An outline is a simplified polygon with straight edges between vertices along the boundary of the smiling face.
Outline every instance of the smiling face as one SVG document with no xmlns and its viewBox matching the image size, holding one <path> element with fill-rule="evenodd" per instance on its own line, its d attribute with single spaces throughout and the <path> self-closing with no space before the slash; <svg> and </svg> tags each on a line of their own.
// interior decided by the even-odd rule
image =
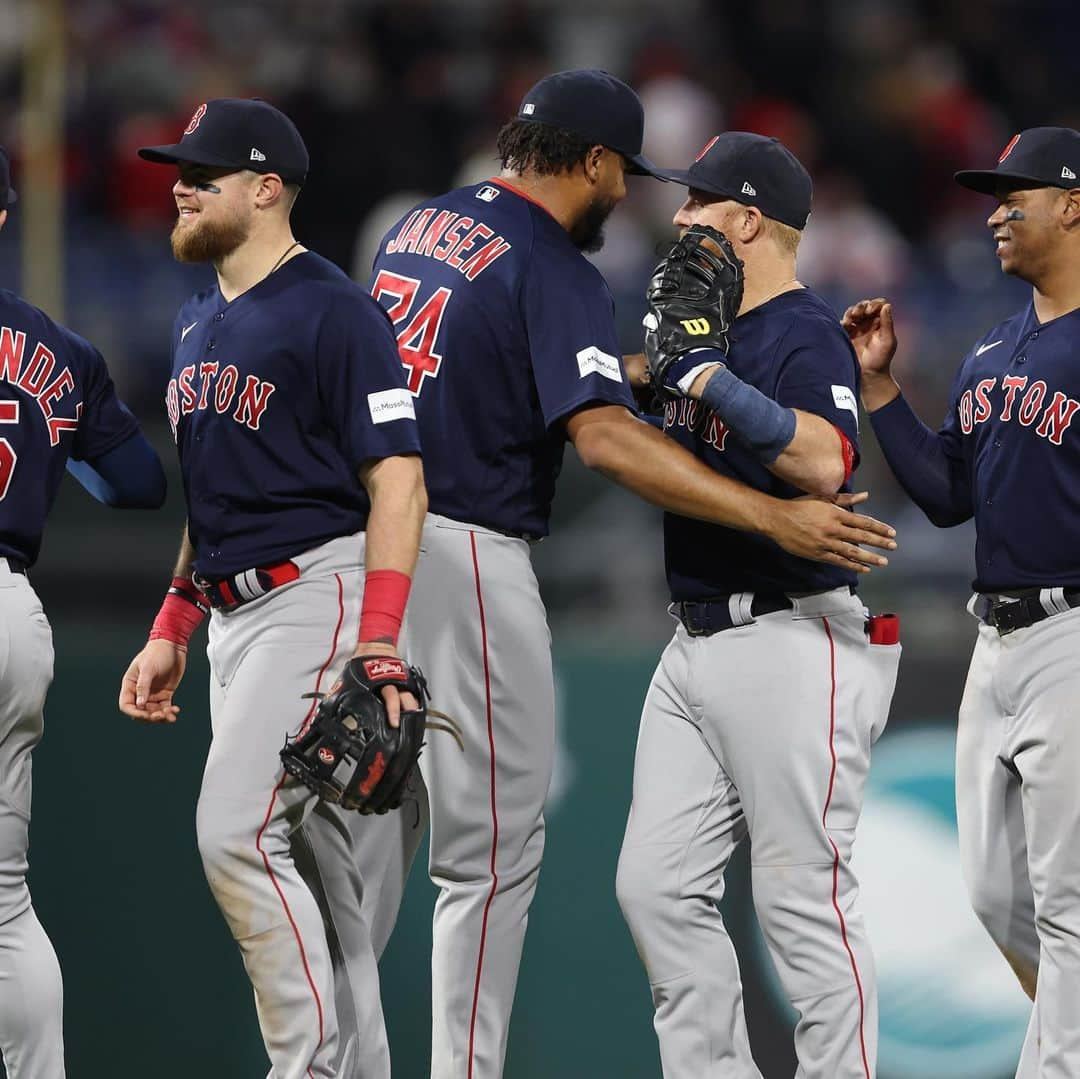
<svg viewBox="0 0 1080 1079">
<path fill-rule="evenodd" d="M 986 222 L 994 237 L 996 252 L 1002 271 L 1030 282 L 1038 281 L 1053 263 L 1064 235 L 1062 227 L 1062 211 L 1070 193 L 1060 188 L 1051 187 L 1019 188 L 1001 185 L 995 193 L 1000 203 Z"/>
<path fill-rule="evenodd" d="M 178 261 L 192 263 L 219 262 L 246 241 L 251 232 L 254 212 L 253 187 L 262 177 L 252 172 L 210 167 L 181 162 L 178 166 L 179 177 L 172 188 L 179 215 L 171 236 L 173 254 Z"/>
</svg>

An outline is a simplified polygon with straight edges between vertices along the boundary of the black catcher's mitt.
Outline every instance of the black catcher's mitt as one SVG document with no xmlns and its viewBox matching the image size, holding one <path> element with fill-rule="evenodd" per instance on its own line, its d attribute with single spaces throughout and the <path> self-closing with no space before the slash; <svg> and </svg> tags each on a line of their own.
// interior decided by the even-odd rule
<svg viewBox="0 0 1080 1079">
<path fill-rule="evenodd" d="M 280 755 L 284 769 L 326 801 L 366 814 L 383 813 L 399 807 L 408 792 L 428 725 L 427 684 L 421 672 L 395 656 L 354 656 L 345 666 L 339 686 L 330 694 L 308 694 L 322 698 L 310 727 L 294 739 L 287 741 Z M 380 689 L 388 685 L 412 694 L 420 704 L 416 710 L 401 710 L 399 728 L 391 728 Z"/>
<path fill-rule="evenodd" d="M 729 346 L 729 332 L 741 304 L 743 292 L 743 264 L 724 235 L 710 226 L 694 224 L 676 241 L 654 271 L 647 290 L 649 309 L 645 317 L 645 351 L 653 390 L 662 401 L 681 396 L 675 385 L 682 373 L 671 370 L 673 362 L 696 348 L 715 348 L 727 353 Z M 689 369 L 685 363 L 678 367 Z"/>
</svg>

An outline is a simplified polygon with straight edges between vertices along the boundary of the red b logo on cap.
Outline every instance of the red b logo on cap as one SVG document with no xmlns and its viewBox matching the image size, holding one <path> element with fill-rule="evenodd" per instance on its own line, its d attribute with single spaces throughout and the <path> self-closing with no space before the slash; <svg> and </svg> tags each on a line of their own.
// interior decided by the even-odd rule
<svg viewBox="0 0 1080 1079">
<path fill-rule="evenodd" d="M 1014 148 L 1020 138 L 1020 134 L 1015 134 L 1004 148 L 998 160 L 999 165 L 1007 158 Z"/>
<path fill-rule="evenodd" d="M 206 112 L 207 106 L 204 102 L 194 112 L 183 134 L 188 136 L 195 131 Z"/>
</svg>

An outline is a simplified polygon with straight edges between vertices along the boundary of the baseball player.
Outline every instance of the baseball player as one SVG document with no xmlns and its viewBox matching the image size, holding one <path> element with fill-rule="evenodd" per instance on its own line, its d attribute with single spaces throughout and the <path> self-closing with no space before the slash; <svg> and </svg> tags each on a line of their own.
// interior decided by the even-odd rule
<svg viewBox="0 0 1080 1079">
<path fill-rule="evenodd" d="M 390 322 L 366 292 L 292 236 L 289 212 L 308 171 L 308 153 L 292 121 L 265 101 L 220 98 L 199 106 L 178 144 L 141 149 L 142 158 L 178 166 L 173 253 L 182 261 L 213 263 L 217 281 L 182 306 L 171 334 L 173 367 L 165 398 L 187 495 L 188 523 L 172 583 L 146 644 L 124 675 L 119 706 L 129 716 L 151 722 L 173 722 L 189 638 L 210 606 L 209 645 L 212 738 L 197 811 L 198 842 L 208 881 L 240 949 L 251 982 L 273 1079 L 386 1079 L 389 1061 L 370 935 L 360 916 L 362 883 L 349 852 L 346 814 L 285 775 L 278 756 L 286 737 L 305 730 L 317 706 L 311 695 L 329 689 L 343 663 L 352 655 L 394 656 L 426 505 L 412 399 L 406 388 Z M 389 689 L 392 722 L 400 702 Z M 400 704 L 415 709 L 417 701 L 404 694 Z"/>
<path fill-rule="evenodd" d="M 1080 366 L 1080 132 L 1062 128 L 1033 128 L 1010 140 L 994 169 L 957 172 L 961 185 L 993 197 L 998 205 L 988 219 L 1002 270 L 1032 284 L 1032 302 L 979 339 L 960 365 L 944 425 L 935 434 L 915 416 L 890 372 L 897 345 L 891 305 L 881 298 L 855 304 L 843 317 L 861 363 L 863 400 L 890 465 L 907 492 L 935 525 L 947 527 L 976 518 L 975 593 L 968 609 L 981 623 L 958 718 L 956 793 L 962 867 L 974 909 L 1035 1003 L 1017 1075 L 1026 1079 L 1080 1076 L 1080 909 L 1075 898 L 1080 874 L 1079 730 L 1075 721 L 1080 679 L 1080 527 L 1076 491 L 1080 476 Z"/>
<path fill-rule="evenodd" d="M 31 792 L 32 751 L 42 737 L 44 699 L 54 673 L 51 627 L 26 573 L 38 557 L 45 520 L 55 498 L 66 467 L 98 501 L 119 508 L 158 508 L 164 500 L 166 485 L 161 464 L 126 407 L 118 399 L 102 356 L 92 345 L 12 293 L 0 289 L 0 654 L 5 658 L 0 665 L 0 1049 L 9 1079 L 63 1079 L 62 978 L 54 950 L 35 914 L 26 882 Z M 7 155 L 0 147 L 0 229 L 14 200 Z"/>
<path fill-rule="evenodd" d="M 635 415 L 616 340 L 611 296 L 601 275 L 581 254 L 599 248 L 604 220 L 626 193 L 624 175 L 656 172 L 641 152 L 644 111 L 632 89 L 603 71 L 578 69 L 545 77 L 525 95 L 517 115 L 498 135 L 503 175 L 421 203 L 390 229 L 376 257 L 370 288 L 395 323 L 401 357 L 417 407 L 430 499 L 410 620 L 410 641 L 442 708 L 465 728 L 465 754 L 448 739 L 431 745 L 421 760 L 430 806 L 430 874 L 439 889 L 434 918 L 432 1076 L 436 1079 L 493 1079 L 501 1074 L 524 934 L 544 846 L 544 808 L 554 753 L 554 692 L 548 627 L 528 548 L 547 534 L 551 502 L 567 439 L 587 464 L 665 509 L 771 534 L 781 545 L 840 566 L 864 568 L 885 561 L 856 544 L 893 547 L 888 527 L 822 502 L 788 503 L 717 474 Z M 402 832 L 363 854 L 377 948 L 386 942 L 421 830 L 400 819 L 379 823 Z"/>
<path fill-rule="evenodd" d="M 761 1076 L 750 1055 L 736 958 L 719 912 L 724 872 L 736 845 L 748 835 L 752 844 L 752 888 L 758 921 L 788 997 L 799 1016 L 794 1037 L 800 1075 L 812 1079 L 870 1079 L 876 1068 L 876 979 L 850 859 L 872 747 L 886 721 L 899 659 L 895 620 L 868 620 L 850 567 L 817 564 L 788 553 L 764 537 L 671 512 L 665 515 L 665 558 L 676 633 L 660 659 L 644 704 L 636 756 L 632 803 L 617 874 L 617 895 L 649 977 L 665 1079 Z M 795 252 L 811 207 L 811 177 L 778 140 L 730 131 L 711 140 L 689 170 L 665 174 L 690 190 L 673 223 L 684 230 L 704 224 L 720 231 L 744 266 L 744 290 L 726 356 L 715 348 L 690 351 L 664 368 L 650 352 L 655 382 L 677 397 L 666 405 L 664 430 L 710 468 L 778 498 L 794 498 L 802 491 L 844 491 L 858 457 L 857 364 L 849 342 L 831 309 L 796 279 Z"/>
</svg>

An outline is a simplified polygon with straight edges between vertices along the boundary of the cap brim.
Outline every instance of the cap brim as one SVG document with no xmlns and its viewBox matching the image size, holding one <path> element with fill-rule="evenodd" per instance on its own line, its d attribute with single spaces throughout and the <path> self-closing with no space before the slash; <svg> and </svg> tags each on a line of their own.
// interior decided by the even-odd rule
<svg viewBox="0 0 1080 1079">
<path fill-rule="evenodd" d="M 1059 186 L 1043 178 L 1023 174 L 994 170 L 962 170 L 954 174 L 954 178 L 961 186 L 983 194 L 993 195 L 1000 185 L 1011 186 L 1048 187 Z"/>
<path fill-rule="evenodd" d="M 668 177 L 664 170 L 660 169 L 643 154 L 624 155 L 628 164 L 625 171 L 633 175 L 646 175 L 666 181 Z"/>
<path fill-rule="evenodd" d="M 722 188 L 718 185 L 710 184 L 699 179 L 691 179 L 689 170 L 660 170 L 658 174 L 659 178 L 707 193 L 740 202 L 745 202 L 745 196 Z"/>
<path fill-rule="evenodd" d="M 181 162 L 215 167 L 246 168 L 248 163 L 240 164 L 214 154 L 178 143 L 176 144 L 145 147 L 138 149 L 138 156 L 150 162 L 164 164 L 175 164 Z"/>
</svg>

